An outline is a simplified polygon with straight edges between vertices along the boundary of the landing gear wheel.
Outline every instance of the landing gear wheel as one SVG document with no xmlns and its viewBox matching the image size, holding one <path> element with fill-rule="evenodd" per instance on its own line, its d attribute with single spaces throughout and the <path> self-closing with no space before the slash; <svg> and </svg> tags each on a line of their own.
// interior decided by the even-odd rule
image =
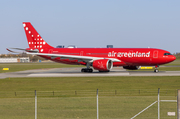
<svg viewBox="0 0 180 119">
<path fill-rule="evenodd" d="M 91 69 L 87 69 L 87 72 L 93 72 L 93 69 L 89 68 Z"/>
<path fill-rule="evenodd" d="M 157 69 L 155 69 L 154 72 L 157 73 L 160 71 Z"/>
<path fill-rule="evenodd" d="M 85 72 L 85 69 L 81 69 L 81 72 Z"/>
<path fill-rule="evenodd" d="M 92 68 L 85 68 L 81 69 L 81 72 L 91 72 L 89 73 L 93 72 L 93 69 Z"/>
<path fill-rule="evenodd" d="M 109 72 L 109 70 L 105 71 L 99 70 L 99 72 Z"/>
<path fill-rule="evenodd" d="M 160 66 L 156 65 L 155 68 L 154 72 L 157 73 L 159 72 L 158 67 Z"/>
</svg>

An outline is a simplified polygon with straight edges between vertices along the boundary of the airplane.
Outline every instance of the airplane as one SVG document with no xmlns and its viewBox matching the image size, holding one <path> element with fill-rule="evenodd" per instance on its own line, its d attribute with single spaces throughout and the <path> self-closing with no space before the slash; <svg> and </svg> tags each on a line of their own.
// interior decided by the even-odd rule
<svg viewBox="0 0 180 119">
<path fill-rule="evenodd" d="M 23 25 L 27 39 L 29 47 L 29 48 L 24 49 L 18 48 L 7 48 L 8 51 L 13 52 L 15 52 L 9 49 L 23 50 L 28 54 L 37 55 L 46 59 L 51 60 L 55 62 L 67 64 L 80 65 L 84 65 L 88 68 L 83 68 L 82 67 L 81 72 L 93 72 L 93 68 L 95 70 L 99 70 L 99 72 L 108 72 L 114 67 L 121 66 L 125 69 L 131 70 L 135 70 L 139 69 L 140 66 L 155 66 L 155 68 L 154 72 L 159 72 L 158 67 L 163 64 L 169 63 L 175 60 L 177 58 L 174 56 L 169 52 L 165 50 L 153 48 L 81 48 L 73 47 L 63 48 L 65 47 L 60 48 L 56 48 L 49 45 L 40 35 L 31 24 L 30 22 L 23 22 Z"/>
</svg>

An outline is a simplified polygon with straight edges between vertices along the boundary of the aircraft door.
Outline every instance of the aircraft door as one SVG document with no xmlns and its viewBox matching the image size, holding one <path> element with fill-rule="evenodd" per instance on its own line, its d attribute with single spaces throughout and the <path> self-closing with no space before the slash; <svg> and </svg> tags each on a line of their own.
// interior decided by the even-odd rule
<svg viewBox="0 0 180 119">
<path fill-rule="evenodd" d="M 153 53 L 153 58 L 158 58 L 158 51 L 156 49 Z"/>
<path fill-rule="evenodd" d="M 80 54 L 80 56 L 83 56 L 83 51 L 81 51 Z"/>
</svg>

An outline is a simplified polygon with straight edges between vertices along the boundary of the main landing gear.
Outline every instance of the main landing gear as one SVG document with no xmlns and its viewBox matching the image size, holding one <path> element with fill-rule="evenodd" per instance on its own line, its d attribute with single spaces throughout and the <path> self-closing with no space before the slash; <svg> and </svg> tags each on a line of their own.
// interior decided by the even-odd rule
<svg viewBox="0 0 180 119">
<path fill-rule="evenodd" d="M 157 73 L 159 72 L 158 67 L 160 67 L 156 65 L 155 68 L 154 72 Z"/>
<path fill-rule="evenodd" d="M 111 72 L 109 70 L 105 71 L 99 70 L 99 72 Z"/>
<path fill-rule="evenodd" d="M 87 72 L 92 73 L 93 71 L 92 67 L 91 69 L 90 67 L 90 63 L 87 63 L 86 66 L 88 68 L 83 68 L 82 67 L 81 72 Z"/>
<path fill-rule="evenodd" d="M 81 72 L 89 72 L 89 73 L 93 72 L 93 69 L 91 68 L 83 68 L 82 67 Z"/>
</svg>

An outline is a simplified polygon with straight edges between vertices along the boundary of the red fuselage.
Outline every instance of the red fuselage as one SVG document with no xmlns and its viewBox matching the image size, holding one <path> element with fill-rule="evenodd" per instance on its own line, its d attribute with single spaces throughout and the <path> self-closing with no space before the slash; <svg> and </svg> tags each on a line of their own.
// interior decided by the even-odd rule
<svg viewBox="0 0 180 119">
<path fill-rule="evenodd" d="M 44 52 L 51 54 L 58 54 L 71 55 L 78 56 L 97 57 L 104 58 L 111 59 L 109 58 L 117 59 L 117 62 L 113 62 L 113 66 L 153 66 L 165 64 L 173 61 L 177 58 L 169 53 L 171 52 L 169 52 L 164 50 L 151 48 L 53 48 L 49 49 L 46 49 Z M 46 56 L 41 56 L 43 57 L 51 60 L 56 62 L 70 64 L 77 64 L 86 65 L 86 63 L 75 59 L 67 59 L 58 57 L 54 58 Z"/>
</svg>

